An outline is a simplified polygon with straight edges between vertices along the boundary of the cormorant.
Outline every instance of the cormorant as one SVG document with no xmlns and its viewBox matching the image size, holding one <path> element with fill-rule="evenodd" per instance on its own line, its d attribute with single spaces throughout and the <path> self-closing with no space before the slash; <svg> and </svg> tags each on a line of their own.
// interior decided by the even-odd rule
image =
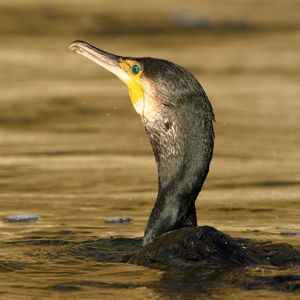
<svg viewBox="0 0 300 300">
<path fill-rule="evenodd" d="M 146 228 L 143 243 L 145 245 L 151 242 L 160 235 L 175 229 L 191 226 L 197 226 L 197 217 L 194 203 L 206 178 L 213 152 L 214 140 L 214 134 L 213 127 L 214 115 L 212 107 L 206 94 L 202 87 L 194 76 L 182 67 L 169 61 L 150 57 L 139 58 L 118 56 L 99 49 L 83 41 L 75 41 L 69 46 L 69 50 L 85 56 L 114 74 L 127 85 L 132 104 L 137 112 L 141 117 L 154 152 L 158 171 L 158 195 Z"/>
<path fill-rule="evenodd" d="M 271 247 L 267 244 L 262 246 L 239 239 L 235 240 L 214 228 L 206 226 L 198 227 L 195 206 L 195 201 L 207 176 L 213 152 L 214 140 L 214 132 L 213 127 L 214 115 L 212 107 L 206 94 L 196 78 L 182 67 L 169 61 L 155 58 L 146 57 L 142 58 L 118 56 L 99 49 L 83 41 L 75 41 L 68 46 L 70 51 L 83 55 L 111 72 L 121 79 L 128 87 L 130 98 L 135 109 L 140 116 L 144 125 L 155 155 L 158 171 L 158 194 L 145 231 L 142 249 L 129 259 L 129 263 L 155 267 L 176 266 L 226 266 L 257 264 L 268 264 L 279 265 L 283 262 L 289 262 L 300 261 L 300 256 L 299 252 L 290 247 L 285 246 Z"/>
</svg>

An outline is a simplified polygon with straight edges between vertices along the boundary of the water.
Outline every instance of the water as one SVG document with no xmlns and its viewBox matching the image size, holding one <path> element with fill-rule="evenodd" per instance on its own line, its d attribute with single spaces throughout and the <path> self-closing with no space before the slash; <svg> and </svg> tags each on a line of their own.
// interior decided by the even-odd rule
<svg viewBox="0 0 300 300">
<path fill-rule="evenodd" d="M 94 64 L 76 55 L 66 52 L 67 44 L 79 36 L 63 35 L 29 35 L 9 34 L 1 36 L 0 63 L 0 99 L 1 103 L 0 122 L 0 208 L 0 298 L 7 299 L 83 299 L 127 297 L 131 299 L 199 299 L 209 297 L 213 299 L 268 299 L 296 299 L 300 295 L 289 292 L 288 288 L 279 291 L 268 282 L 275 276 L 300 275 L 298 267 L 285 268 L 259 267 L 208 273 L 202 270 L 170 271 L 155 270 L 119 262 L 139 248 L 144 229 L 155 198 L 157 188 L 156 167 L 150 146 L 139 118 L 131 106 L 126 87 L 110 74 Z M 233 236 L 258 240 L 289 243 L 299 248 L 300 186 L 300 121 L 300 85 L 300 39 L 299 31 L 231 32 L 177 34 L 93 36 L 85 37 L 88 41 L 109 51 L 124 55 L 161 57 L 174 61 L 190 70 L 198 77 L 210 98 L 216 113 L 216 146 L 210 173 L 197 202 L 199 224 L 213 226 Z M 40 216 L 40 221 L 25 223 L 10 223 L 5 217 L 17 214 L 32 214 Z M 112 217 L 132 217 L 129 224 L 112 224 L 105 221 Z M 250 285 L 256 277 L 260 278 L 261 286 Z"/>
</svg>

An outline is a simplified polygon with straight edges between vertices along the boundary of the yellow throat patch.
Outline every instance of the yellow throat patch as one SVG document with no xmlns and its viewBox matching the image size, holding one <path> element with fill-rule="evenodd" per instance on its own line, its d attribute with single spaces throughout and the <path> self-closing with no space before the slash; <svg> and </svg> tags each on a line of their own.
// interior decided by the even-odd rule
<svg viewBox="0 0 300 300">
<path fill-rule="evenodd" d="M 144 96 L 144 89 L 141 82 L 140 77 L 142 73 L 142 69 L 139 63 L 135 61 L 131 60 L 120 60 L 120 65 L 124 71 L 125 70 L 129 75 L 130 77 L 131 78 L 123 82 L 128 86 L 129 95 L 133 106 L 136 106 L 140 100 L 142 100 Z"/>
</svg>

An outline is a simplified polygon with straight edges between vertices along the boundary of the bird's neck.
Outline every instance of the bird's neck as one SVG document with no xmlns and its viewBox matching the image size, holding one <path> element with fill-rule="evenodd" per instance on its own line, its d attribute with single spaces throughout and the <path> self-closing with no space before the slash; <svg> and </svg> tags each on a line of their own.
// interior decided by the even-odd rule
<svg viewBox="0 0 300 300">
<path fill-rule="evenodd" d="M 173 118 L 159 118 L 153 122 L 145 121 L 145 127 L 155 155 L 158 172 L 158 193 L 155 205 L 150 216 L 146 230 L 144 239 L 144 243 L 146 243 L 162 233 L 181 227 L 197 225 L 197 221 L 194 203 L 201 189 L 208 172 L 213 150 L 213 133 L 212 120 L 208 119 L 197 119 L 191 120 L 186 118 L 179 120 L 175 117 Z"/>
</svg>

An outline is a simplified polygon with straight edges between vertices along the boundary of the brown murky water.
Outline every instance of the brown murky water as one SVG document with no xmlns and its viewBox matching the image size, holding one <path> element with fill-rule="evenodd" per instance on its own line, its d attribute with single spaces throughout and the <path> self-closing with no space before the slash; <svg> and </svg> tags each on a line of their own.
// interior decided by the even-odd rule
<svg viewBox="0 0 300 300">
<path fill-rule="evenodd" d="M 132 299 L 197 299 L 209 297 L 213 299 L 267 299 L 296 299 L 300 295 L 266 288 L 250 289 L 226 283 L 237 274 L 200 275 L 181 272 L 166 272 L 120 263 L 121 258 L 137 250 L 156 195 L 156 167 L 148 140 L 138 116 L 131 107 L 126 88 L 118 79 L 94 64 L 80 57 L 66 52 L 67 45 L 75 36 L 27 36 L 8 34 L 2 36 L 0 51 L 0 166 L 0 218 L 0 298 L 7 299 L 89 299 L 125 297 Z M 210 98 L 216 113 L 216 144 L 214 157 L 209 176 L 197 202 L 199 224 L 214 226 L 232 236 L 289 243 L 300 248 L 300 138 L 300 31 L 269 31 L 229 32 L 140 35 L 89 36 L 88 41 L 110 51 L 123 55 L 160 57 L 174 61 L 192 71 L 202 83 Z M 289 274 L 300 275 L 299 268 L 281 269 L 260 267 L 244 270 L 249 278 Z M 25 213 L 39 215 L 41 220 L 29 223 L 11 223 L 6 221 L 6 216 Z M 104 221 L 113 216 L 133 217 L 131 224 L 109 224 Z"/>
</svg>

